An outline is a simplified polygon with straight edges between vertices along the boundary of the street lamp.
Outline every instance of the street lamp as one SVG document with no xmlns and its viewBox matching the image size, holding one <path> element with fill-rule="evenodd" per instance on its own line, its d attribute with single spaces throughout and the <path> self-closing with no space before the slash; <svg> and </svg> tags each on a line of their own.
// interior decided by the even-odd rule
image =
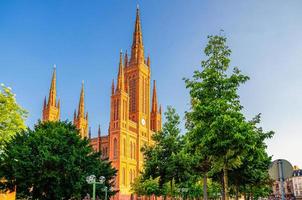
<svg viewBox="0 0 302 200">
<path fill-rule="evenodd" d="M 101 185 L 105 183 L 106 178 L 104 176 L 100 176 L 99 178 L 99 182 L 96 181 L 96 176 L 94 175 L 89 175 L 91 176 L 87 176 L 86 179 L 86 180 L 88 184 L 92 184 L 93 186 L 93 193 L 92 200 L 95 200 L 96 192 L 96 186 L 97 184 L 101 184 Z M 105 191 L 105 200 L 107 200 L 107 188 L 108 187 L 104 186 L 103 191 Z"/>
</svg>

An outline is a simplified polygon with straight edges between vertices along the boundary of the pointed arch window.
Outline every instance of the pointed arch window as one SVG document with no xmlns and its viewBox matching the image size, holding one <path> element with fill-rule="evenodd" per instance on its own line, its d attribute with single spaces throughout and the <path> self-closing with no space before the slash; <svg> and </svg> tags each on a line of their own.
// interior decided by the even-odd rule
<svg viewBox="0 0 302 200">
<path fill-rule="evenodd" d="M 123 142 L 123 154 L 126 158 L 126 139 L 124 137 Z"/>
<path fill-rule="evenodd" d="M 122 179 L 123 185 L 126 185 L 126 180 L 125 182 L 126 177 L 124 176 L 126 175 L 125 172 L 125 168 L 123 168 L 123 172 Z"/>
<path fill-rule="evenodd" d="M 131 140 L 130 145 L 130 157 L 132 160 L 133 156 L 133 144 Z"/>
<path fill-rule="evenodd" d="M 117 158 L 117 140 L 118 139 L 114 138 L 114 148 L 113 146 L 114 152 L 114 158 Z"/>
</svg>

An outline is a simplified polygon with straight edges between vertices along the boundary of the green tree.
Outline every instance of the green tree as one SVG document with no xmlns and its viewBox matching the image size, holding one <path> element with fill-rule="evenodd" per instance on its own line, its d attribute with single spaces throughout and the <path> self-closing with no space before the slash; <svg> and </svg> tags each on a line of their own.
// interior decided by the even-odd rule
<svg viewBox="0 0 302 200">
<path fill-rule="evenodd" d="M 206 163 L 210 163 L 211 168 L 201 167 L 206 170 L 210 169 L 210 173 L 218 172 L 222 172 L 223 176 L 223 196 L 225 200 L 228 200 L 229 196 L 228 175 L 229 171 L 239 167 L 242 163 L 242 160 L 246 154 L 243 150 L 252 132 L 252 126 L 246 120 L 242 112 L 242 107 L 239 100 L 238 89 L 240 85 L 246 82 L 249 78 L 241 73 L 237 67 L 233 68 L 233 72 L 229 72 L 230 57 L 231 51 L 226 44 L 226 38 L 222 36 L 209 36 L 209 41 L 204 51 L 207 59 L 201 62 L 202 67 L 201 71 L 195 71 L 192 79 L 185 79 L 186 87 L 190 90 L 191 102 L 191 109 L 187 114 L 187 124 L 189 131 L 188 133 L 189 143 L 192 149 L 195 160 L 200 161 L 200 167 Z"/>
<path fill-rule="evenodd" d="M 134 181 L 131 186 L 133 192 L 140 196 L 146 196 L 150 198 L 153 194 L 156 197 L 162 194 L 161 193 L 159 186 L 159 178 L 154 179 L 150 177 L 147 179 L 142 179 L 142 176 L 138 176 Z"/>
<path fill-rule="evenodd" d="M 5 87 L 2 83 L 1 85 L 0 94 L 0 150 L 1 152 L 5 141 L 7 141 L 14 135 L 22 130 L 23 130 L 27 129 L 24 123 L 25 119 L 26 119 L 27 113 L 21 106 L 17 104 L 15 96 L 9 87 Z"/>
<path fill-rule="evenodd" d="M 61 199 L 79 199 L 87 193 L 91 193 L 92 187 L 86 183 L 86 177 L 92 174 L 99 178 L 102 175 L 106 177 L 105 185 L 109 188 L 113 188 L 112 181 L 116 174 L 116 170 L 111 167 L 111 163 L 107 160 L 100 160 L 100 153 L 94 152 L 87 139 L 81 139 L 78 131 L 75 126 L 68 122 L 46 122 L 44 123 L 38 123 L 33 130 L 29 129 L 21 133 L 16 135 L 8 142 L 6 142 L 4 158 L 0 165 L 0 177 L 4 177 L 8 181 L 4 186 L 9 189 L 13 189 L 17 185 L 17 195 L 34 199 L 42 199 L 46 200 Z M 97 194 L 102 194 L 101 186 L 97 186 Z M 109 196 L 115 194 L 110 189 Z"/>
<path fill-rule="evenodd" d="M 181 135 L 179 127 L 180 121 L 179 117 L 174 108 L 168 107 L 165 113 L 166 122 L 165 122 L 161 131 L 153 135 L 152 138 L 155 144 L 151 146 L 145 146 L 142 150 L 144 154 L 144 165 L 143 180 L 148 180 L 151 176 L 154 180 L 159 177 L 159 187 L 163 187 L 167 183 L 169 182 L 171 191 L 173 190 L 173 180 L 177 184 L 182 182 L 186 180 L 190 175 L 188 169 L 190 169 L 190 159 L 186 153 L 183 150 L 184 143 Z"/>
<path fill-rule="evenodd" d="M 265 133 L 262 128 L 257 126 L 260 122 L 260 113 L 254 119 L 249 122 L 254 127 L 254 131 L 253 135 L 254 145 L 246 145 L 245 150 L 247 153 L 242 162 L 242 165 L 238 168 L 230 172 L 230 184 L 234 187 L 235 197 L 237 199 L 239 198 L 239 194 L 254 196 L 255 199 L 262 197 L 267 197 L 270 193 L 271 184 L 268 172 L 268 169 L 271 162 L 271 158 L 266 151 L 267 145 L 265 144 L 265 140 L 271 138 L 275 132 L 270 131 Z"/>
</svg>

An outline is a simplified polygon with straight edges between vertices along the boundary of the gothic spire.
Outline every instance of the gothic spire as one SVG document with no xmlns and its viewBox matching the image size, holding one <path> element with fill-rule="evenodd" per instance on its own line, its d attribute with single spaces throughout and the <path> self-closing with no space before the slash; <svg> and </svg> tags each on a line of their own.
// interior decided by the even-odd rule
<svg viewBox="0 0 302 200">
<path fill-rule="evenodd" d="M 84 118 L 84 114 L 85 116 L 84 111 L 84 81 L 82 81 L 82 86 L 80 96 L 80 98 L 78 110 L 78 117 L 83 118 Z"/>
<path fill-rule="evenodd" d="M 43 105 L 43 109 L 47 108 L 46 107 L 46 96 L 45 96 Z"/>
<path fill-rule="evenodd" d="M 98 145 L 98 152 L 101 152 L 101 129 L 99 124 L 98 129 L 98 141 L 97 139 Z"/>
<path fill-rule="evenodd" d="M 140 17 L 139 7 L 137 7 L 136 12 L 135 28 L 134 31 L 133 36 L 133 40 L 131 52 L 131 59 L 130 61 L 135 63 L 139 62 L 143 62 L 144 60 L 144 50 L 143 43 L 141 26 Z"/>
<path fill-rule="evenodd" d="M 114 93 L 114 87 L 115 89 L 114 83 L 114 79 L 112 79 L 112 89 L 111 87 L 112 92 L 111 90 L 112 96 Z"/>
<path fill-rule="evenodd" d="M 120 53 L 119 67 L 118 76 L 117 82 L 117 86 L 116 90 L 119 91 L 124 90 L 124 74 L 123 67 L 123 63 L 122 50 Z"/>
<path fill-rule="evenodd" d="M 156 86 L 156 82 L 154 79 L 153 84 L 153 90 L 152 105 L 152 112 L 156 113 L 157 111 L 157 99 Z"/>
<path fill-rule="evenodd" d="M 147 66 L 150 67 L 151 61 L 150 60 L 150 56 L 148 56 L 147 59 Z"/>
<path fill-rule="evenodd" d="M 102 136 L 101 135 L 101 128 L 99 124 L 98 129 L 98 137 Z"/>
<path fill-rule="evenodd" d="M 74 110 L 74 124 L 76 120 L 76 110 Z"/>
<path fill-rule="evenodd" d="M 91 127 L 89 127 L 89 139 L 91 139 Z"/>
<path fill-rule="evenodd" d="M 54 67 L 53 71 L 51 84 L 49 94 L 48 104 L 54 106 L 56 106 L 56 65 L 54 65 Z"/>
<path fill-rule="evenodd" d="M 126 49 L 124 60 L 124 67 L 127 67 L 128 63 L 128 54 Z"/>
</svg>

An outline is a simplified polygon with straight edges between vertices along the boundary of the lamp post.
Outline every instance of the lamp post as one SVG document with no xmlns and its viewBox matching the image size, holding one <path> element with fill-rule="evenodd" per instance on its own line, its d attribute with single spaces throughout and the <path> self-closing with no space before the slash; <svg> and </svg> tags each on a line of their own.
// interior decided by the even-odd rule
<svg viewBox="0 0 302 200">
<path fill-rule="evenodd" d="M 99 178 L 99 182 L 96 181 L 96 176 L 94 175 L 89 175 L 91 176 L 87 176 L 86 179 L 86 180 L 88 184 L 92 184 L 93 186 L 93 193 L 92 200 L 95 200 L 96 192 L 96 185 L 98 184 L 102 184 L 100 185 L 104 184 L 104 183 L 106 179 L 104 176 L 100 176 Z M 107 188 L 106 185 L 103 189 L 104 192 L 105 190 L 105 200 L 107 200 Z"/>
</svg>

